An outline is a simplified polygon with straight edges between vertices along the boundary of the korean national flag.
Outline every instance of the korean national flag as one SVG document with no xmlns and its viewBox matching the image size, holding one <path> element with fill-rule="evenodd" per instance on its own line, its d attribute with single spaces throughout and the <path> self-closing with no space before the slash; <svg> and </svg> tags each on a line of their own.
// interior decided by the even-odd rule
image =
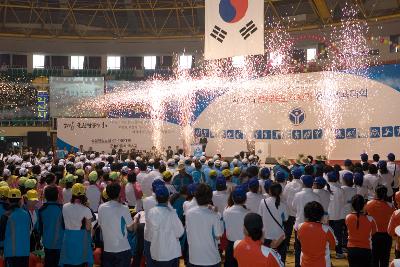
<svg viewBox="0 0 400 267">
<path fill-rule="evenodd" d="M 243 56 L 260 54 L 264 54 L 264 0 L 206 0 L 205 5 L 205 60 L 216 59 L 238 56 Z"/>
</svg>

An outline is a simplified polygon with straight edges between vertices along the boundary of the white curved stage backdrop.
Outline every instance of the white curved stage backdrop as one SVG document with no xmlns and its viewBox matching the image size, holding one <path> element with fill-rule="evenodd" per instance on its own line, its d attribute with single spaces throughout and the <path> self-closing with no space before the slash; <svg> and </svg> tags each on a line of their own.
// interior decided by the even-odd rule
<svg viewBox="0 0 400 267">
<path fill-rule="evenodd" d="M 230 156 L 234 153 L 248 148 L 248 143 L 255 142 L 256 152 L 263 156 L 285 156 L 293 159 L 300 153 L 315 155 L 326 154 L 331 159 L 358 158 L 361 152 L 385 154 L 392 152 L 400 155 L 400 81 L 400 66 L 389 65 L 372 68 L 368 74 L 368 78 L 347 73 L 320 72 L 266 77 L 243 82 L 238 86 L 211 100 L 196 103 L 200 108 L 196 107 L 194 113 L 195 119 L 192 124 L 193 135 L 197 137 L 204 134 L 208 139 L 207 154 L 220 153 L 225 156 Z M 153 143 L 147 135 L 114 128 L 96 130 L 76 128 L 72 131 L 63 125 L 72 121 L 78 122 L 83 119 L 58 119 L 58 147 L 71 145 L 77 147 L 82 143 L 89 142 L 95 150 L 110 150 L 110 145 L 94 143 L 89 141 L 99 138 L 115 139 L 115 136 L 124 139 L 131 138 L 131 144 L 135 143 L 142 149 L 149 149 Z M 183 144 L 182 128 L 171 120 L 162 124 L 170 130 L 160 139 L 163 147 Z M 112 119 L 117 125 L 123 125 L 125 120 L 143 123 L 149 119 Z M 150 128 L 151 122 L 144 129 Z M 104 119 L 93 119 L 100 122 Z"/>
</svg>

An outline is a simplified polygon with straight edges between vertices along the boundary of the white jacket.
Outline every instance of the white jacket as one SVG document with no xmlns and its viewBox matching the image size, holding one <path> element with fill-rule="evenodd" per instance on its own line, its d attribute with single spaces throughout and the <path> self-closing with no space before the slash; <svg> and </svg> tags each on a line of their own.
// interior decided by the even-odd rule
<svg viewBox="0 0 400 267">
<path fill-rule="evenodd" d="M 335 183 L 329 182 L 330 188 L 332 192 L 330 196 L 330 203 L 328 209 L 329 220 L 340 220 L 345 218 L 344 215 L 344 209 L 345 201 L 344 190 L 341 188 L 339 183 Z"/>
<path fill-rule="evenodd" d="M 307 203 L 314 201 L 321 203 L 320 197 L 315 193 L 314 194 L 313 189 L 309 188 L 303 188 L 300 192 L 296 193 L 293 199 L 292 204 L 293 207 L 296 213 L 296 218 L 295 222 L 294 229 L 297 230 L 299 225 L 305 221 L 304 214 L 304 208 Z"/>
<path fill-rule="evenodd" d="M 282 195 L 282 201 L 286 203 L 287 205 L 288 211 L 288 215 L 291 216 L 295 217 L 296 215 L 296 211 L 294 207 L 292 205 L 293 199 L 296 193 L 300 192 L 302 190 L 303 186 L 303 185 L 300 179 L 294 179 L 286 185 Z"/>
<path fill-rule="evenodd" d="M 387 164 L 387 168 L 388 170 L 392 175 L 394 179 L 394 184 L 393 188 L 397 188 L 399 187 L 400 171 L 400 166 L 394 162 L 388 161 Z"/>
<path fill-rule="evenodd" d="M 184 231 L 183 225 L 177 215 L 176 211 L 166 206 L 160 206 L 158 205 L 150 210 L 146 215 L 146 226 L 150 232 L 150 240 L 151 244 L 150 249 L 151 255 L 153 260 L 160 261 L 169 261 L 181 257 L 181 248 L 179 238 L 183 235 Z"/>
</svg>

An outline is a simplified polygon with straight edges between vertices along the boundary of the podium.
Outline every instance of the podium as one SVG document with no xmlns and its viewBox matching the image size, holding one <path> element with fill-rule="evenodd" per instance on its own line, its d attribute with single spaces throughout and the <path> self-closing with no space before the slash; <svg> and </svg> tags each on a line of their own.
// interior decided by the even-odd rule
<svg viewBox="0 0 400 267">
<path fill-rule="evenodd" d="M 193 156 L 197 157 L 195 158 L 199 158 L 201 157 L 203 152 L 202 149 L 202 145 L 198 144 L 192 144 L 192 148 Z"/>
</svg>

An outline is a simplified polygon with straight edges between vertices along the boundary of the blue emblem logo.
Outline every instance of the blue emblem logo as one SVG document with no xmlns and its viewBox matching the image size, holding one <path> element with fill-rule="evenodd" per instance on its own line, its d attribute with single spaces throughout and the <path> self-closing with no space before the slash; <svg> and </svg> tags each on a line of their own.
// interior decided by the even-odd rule
<svg viewBox="0 0 400 267">
<path fill-rule="evenodd" d="M 305 116 L 306 118 L 305 112 L 300 108 L 294 108 L 289 114 L 289 120 L 296 126 L 300 125 L 301 124 L 305 121 Z"/>
</svg>

